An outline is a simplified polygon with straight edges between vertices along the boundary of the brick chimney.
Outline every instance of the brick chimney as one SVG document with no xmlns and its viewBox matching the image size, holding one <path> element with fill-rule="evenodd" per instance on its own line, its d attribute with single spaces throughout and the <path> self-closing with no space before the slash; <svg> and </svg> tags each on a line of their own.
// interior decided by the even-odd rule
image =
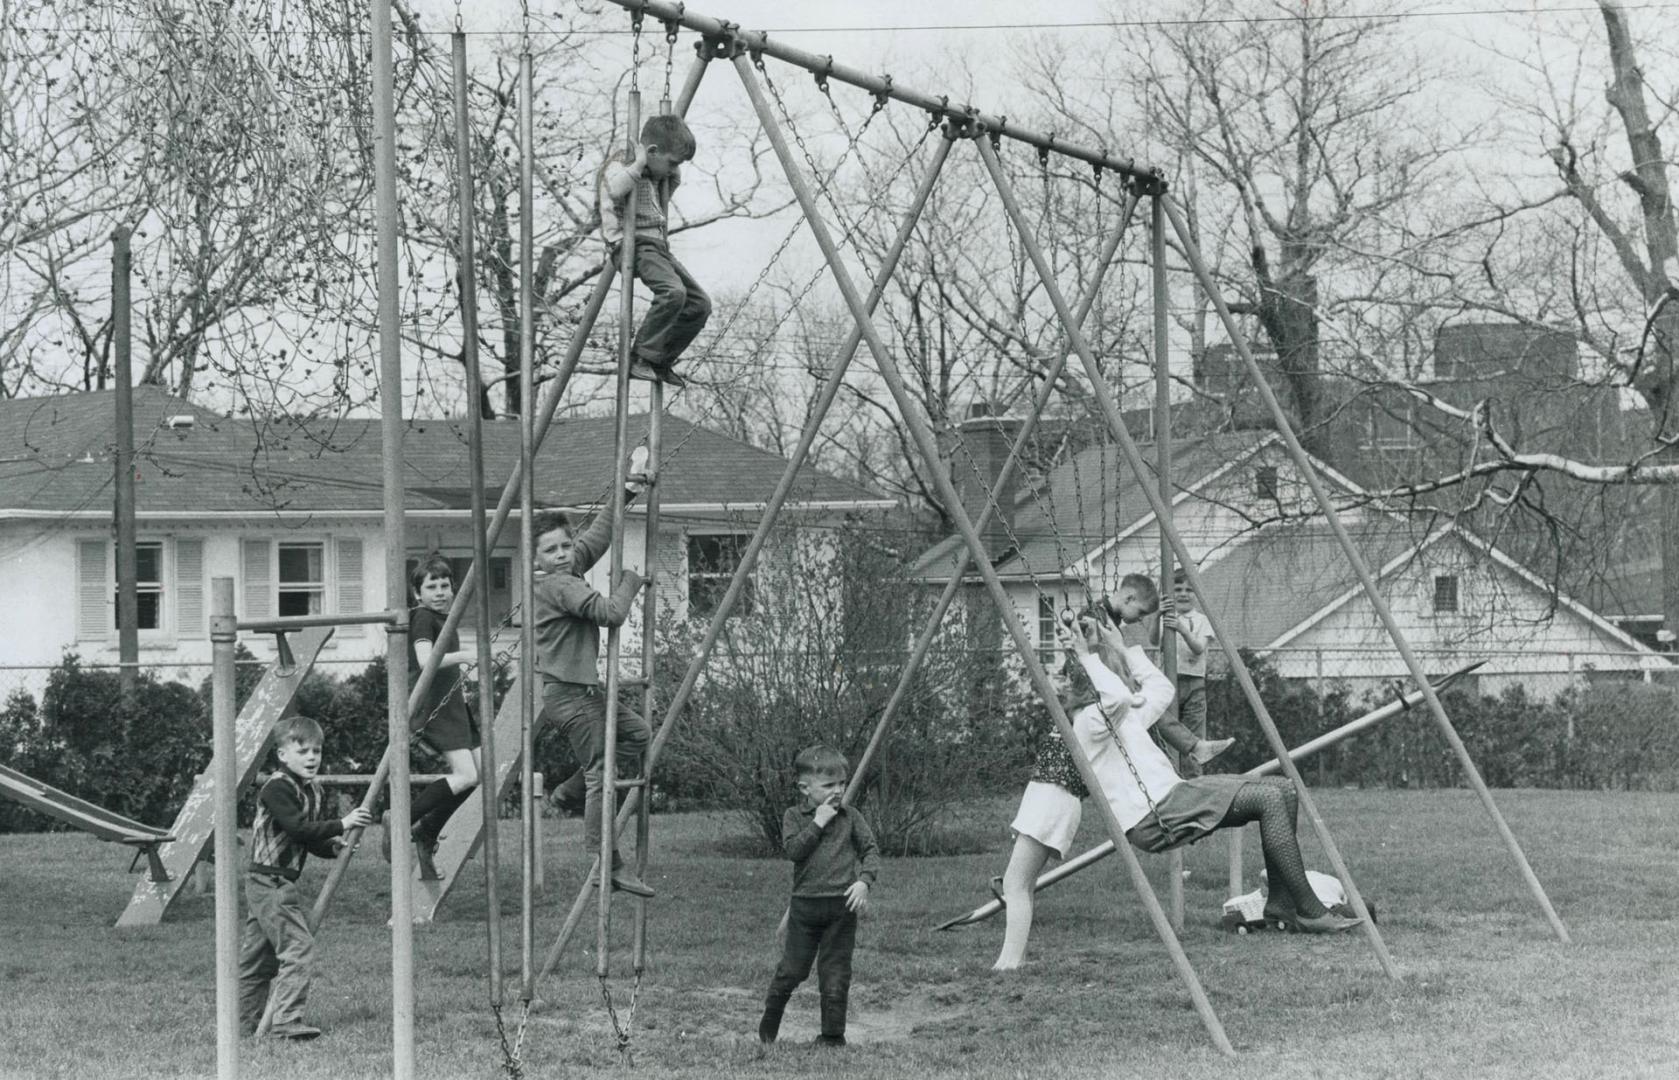
<svg viewBox="0 0 1679 1080">
<path fill-rule="evenodd" d="M 1021 419 L 993 415 L 989 403 L 970 403 L 967 416 L 959 426 L 959 438 L 952 448 L 951 465 L 952 479 L 970 520 L 976 520 L 988 504 L 990 489 L 994 486 L 1023 423 Z M 1011 548 L 1010 531 L 1014 526 L 1018 466 L 997 498 L 997 508 L 993 510 L 991 523 L 982 533 L 987 553 L 994 561 Z"/>
</svg>

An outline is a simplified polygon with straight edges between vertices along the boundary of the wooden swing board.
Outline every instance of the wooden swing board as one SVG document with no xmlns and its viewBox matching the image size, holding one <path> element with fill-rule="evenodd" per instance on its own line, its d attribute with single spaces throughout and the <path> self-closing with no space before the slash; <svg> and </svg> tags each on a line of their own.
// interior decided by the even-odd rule
<svg viewBox="0 0 1679 1080">
<path fill-rule="evenodd" d="M 170 879 L 165 881 L 141 880 L 115 926 L 120 927 L 157 925 L 183 888 L 194 865 L 210 851 L 213 841 L 216 798 L 213 767 L 201 772 L 177 815 L 172 831 L 173 839 L 158 848 L 157 854 Z M 235 758 L 239 793 L 244 792 L 256 775 L 276 723 L 288 713 L 297 692 L 325 644 L 333 635 L 333 627 L 316 627 L 293 632 L 290 642 L 294 663 L 288 672 L 280 674 L 278 661 L 269 665 L 236 719 Z"/>
</svg>

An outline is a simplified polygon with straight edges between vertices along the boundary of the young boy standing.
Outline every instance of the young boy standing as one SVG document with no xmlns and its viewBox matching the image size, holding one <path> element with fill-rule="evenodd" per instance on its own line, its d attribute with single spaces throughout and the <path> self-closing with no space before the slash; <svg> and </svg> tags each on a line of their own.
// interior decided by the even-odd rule
<svg viewBox="0 0 1679 1080">
<path fill-rule="evenodd" d="M 1161 609 L 1159 592 L 1152 578 L 1134 573 L 1123 576 L 1117 593 L 1105 599 L 1106 612 L 1119 626 L 1131 626 Z M 1181 703 L 1179 717 L 1172 719 L 1161 719 L 1153 728 L 1170 747 L 1204 766 L 1233 744 L 1233 739 L 1208 740 L 1199 736 L 1189 725 Z M 1178 653 L 1179 669 L 1181 674 L 1186 655 L 1192 653 L 1200 668 L 1195 677 L 1203 690 L 1199 701 L 1201 728 L 1205 722 L 1205 705 L 1204 684 L 1206 643 L 1210 636 L 1198 638 L 1199 650 L 1192 650 L 1189 637 L 1180 633 L 1186 644 Z M 1154 639 L 1157 645 L 1159 627 L 1155 627 Z M 1190 593 L 1186 581 L 1183 592 Z M 1128 671 L 1119 671 L 1122 676 L 1130 675 Z"/>
<path fill-rule="evenodd" d="M 316 779 L 321 762 L 323 734 L 318 722 L 301 715 L 282 720 L 276 732 L 276 754 L 281 767 L 263 786 L 252 834 L 251 856 L 246 878 L 247 914 L 240 941 L 239 970 L 241 1033 L 297 1040 L 313 1039 L 322 1033 L 301 1019 L 312 977 L 314 941 L 307 914 L 296 885 L 308 853 L 332 859 L 343 842 L 337 839 L 345 830 L 370 826 L 371 814 L 358 807 L 340 820 L 325 813 L 323 791 Z"/>
<path fill-rule="evenodd" d="M 629 162 L 610 157 L 601 174 L 598 202 L 603 236 L 616 263 L 627 231 L 633 236 L 635 275 L 652 291 L 653 299 L 632 346 L 631 377 L 683 386 L 685 380 L 673 372 L 673 365 L 706 324 L 712 308 L 709 296 L 670 252 L 668 215 L 660 190 L 668 192 L 680 182 L 680 165 L 692 159 L 697 146 L 692 132 L 680 117 L 656 114 L 644 123 L 636 154 Z M 623 221 L 630 192 L 636 193 L 634 222 Z"/>
<path fill-rule="evenodd" d="M 782 827 L 784 854 L 795 863 L 785 947 L 768 991 L 759 1028 L 760 1042 L 775 1042 L 785 1009 L 793 990 L 808 977 L 814 960 L 818 970 L 821 1028 L 817 1045 L 843 1047 L 857 918 L 867 907 L 870 891 L 878 876 L 879 854 L 873 830 L 861 814 L 841 802 L 848 774 L 847 759 L 835 748 L 819 745 L 802 750 L 794 762 L 802 803 L 785 811 Z"/>
<path fill-rule="evenodd" d="M 540 514 L 534 525 L 536 571 L 543 575 L 535 586 L 536 669 L 541 677 L 541 723 L 557 723 L 583 768 L 585 788 L 584 830 L 586 850 L 598 850 L 603 813 L 615 813 L 616 799 L 607 800 L 602 790 L 605 758 L 606 701 L 598 670 L 600 628 L 622 626 L 644 581 L 635 571 L 626 569 L 609 597 L 601 595 L 581 577 L 608 550 L 612 539 L 611 515 L 598 512 L 587 529 L 577 534 L 569 516 L 558 511 Z M 628 706 L 621 696 L 616 706 L 618 776 L 625 777 L 639 774 L 652 733 L 642 714 Z M 610 887 L 641 897 L 652 897 L 655 892 L 626 867 L 615 846 L 610 858 Z"/>
<path fill-rule="evenodd" d="M 1159 629 L 1160 634 L 1176 633 L 1179 640 L 1176 656 L 1178 721 L 1187 730 L 1198 737 L 1189 757 L 1198 765 L 1204 765 L 1233 744 L 1235 739 L 1207 740 L 1207 700 L 1205 680 L 1208 649 L 1213 637 L 1210 623 L 1197 607 L 1198 601 L 1181 568 L 1174 571 L 1171 596 L 1163 611 Z"/>
</svg>

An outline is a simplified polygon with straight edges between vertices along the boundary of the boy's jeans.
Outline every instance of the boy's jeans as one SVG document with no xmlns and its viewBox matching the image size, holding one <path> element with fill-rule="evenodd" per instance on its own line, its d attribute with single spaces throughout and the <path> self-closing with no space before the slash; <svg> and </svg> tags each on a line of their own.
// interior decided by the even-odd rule
<svg viewBox="0 0 1679 1080">
<path fill-rule="evenodd" d="M 706 325 L 711 311 L 711 301 L 706 292 L 671 254 L 667 242 L 638 236 L 635 241 L 635 274 L 653 293 L 652 302 L 638 329 L 633 348 L 636 357 L 657 367 L 671 367 Z"/>
<path fill-rule="evenodd" d="M 312 976 L 314 942 L 296 884 L 279 875 L 252 872 L 245 875 L 247 914 L 241 935 L 239 961 L 240 1025 L 244 1033 L 258 1033 L 258 1029 L 300 1023 Z"/>
<path fill-rule="evenodd" d="M 1168 746 L 1179 753 L 1178 773 L 1186 779 L 1201 775 L 1201 766 L 1190 754 L 1196 743 L 1206 735 L 1206 703 L 1205 680 L 1204 676 L 1179 675 L 1177 685 L 1177 717 L 1165 718 L 1156 724 L 1154 729 Z"/>
<path fill-rule="evenodd" d="M 597 851 L 600 840 L 603 806 L 602 787 L 605 751 L 605 687 L 598 685 L 587 685 L 545 679 L 543 683 L 541 722 L 556 724 L 572 748 L 575 758 L 583 767 L 585 783 L 584 831 L 586 851 Z M 621 694 L 618 706 L 617 726 L 618 778 L 637 776 L 652 736 L 650 727 L 639 713 L 631 709 Z"/>
<path fill-rule="evenodd" d="M 845 896 L 821 897 L 795 897 L 791 899 L 787 934 L 783 954 L 771 982 L 765 1004 L 766 1017 L 773 1016 L 777 1024 L 794 989 L 808 977 L 814 960 L 817 968 L 821 1008 L 821 1035 L 830 1038 L 844 1038 L 852 961 L 857 925 L 857 913 L 847 910 Z"/>
</svg>

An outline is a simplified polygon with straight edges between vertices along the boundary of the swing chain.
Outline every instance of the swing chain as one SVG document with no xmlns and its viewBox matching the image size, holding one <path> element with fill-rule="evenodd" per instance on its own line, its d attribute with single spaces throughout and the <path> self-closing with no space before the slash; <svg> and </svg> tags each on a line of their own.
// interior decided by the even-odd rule
<svg viewBox="0 0 1679 1080">
<path fill-rule="evenodd" d="M 521 44 L 521 55 L 530 56 L 531 51 L 530 9 L 529 0 L 521 0 L 522 31 Z"/>
<path fill-rule="evenodd" d="M 642 985 L 642 973 L 637 971 L 625 1020 L 621 1023 L 613 1001 L 611 990 L 606 975 L 598 976 L 602 996 L 613 1030 L 613 1034 L 621 1065 L 634 1066 L 632 1042 L 635 1018 Z"/>
<path fill-rule="evenodd" d="M 673 20 L 664 21 L 666 49 L 663 90 L 663 99 L 669 102 L 674 64 L 674 48 L 678 40 L 679 23 Z"/>
<path fill-rule="evenodd" d="M 632 93 L 639 92 L 639 72 L 643 27 L 644 9 L 638 8 L 630 13 L 632 28 L 632 61 L 630 89 Z"/>
<path fill-rule="evenodd" d="M 454 29 L 456 33 L 464 33 L 464 28 L 461 0 L 455 0 Z"/>
<path fill-rule="evenodd" d="M 531 1004 L 528 1000 L 524 1005 L 520 1021 L 511 1046 L 509 1044 L 500 1002 L 492 1002 L 491 1006 L 503 1057 L 502 1068 L 507 1080 L 523 1080 L 524 1074 L 523 1063 L 521 1059 L 522 1045 L 527 1032 L 531 1008 Z"/>
</svg>

